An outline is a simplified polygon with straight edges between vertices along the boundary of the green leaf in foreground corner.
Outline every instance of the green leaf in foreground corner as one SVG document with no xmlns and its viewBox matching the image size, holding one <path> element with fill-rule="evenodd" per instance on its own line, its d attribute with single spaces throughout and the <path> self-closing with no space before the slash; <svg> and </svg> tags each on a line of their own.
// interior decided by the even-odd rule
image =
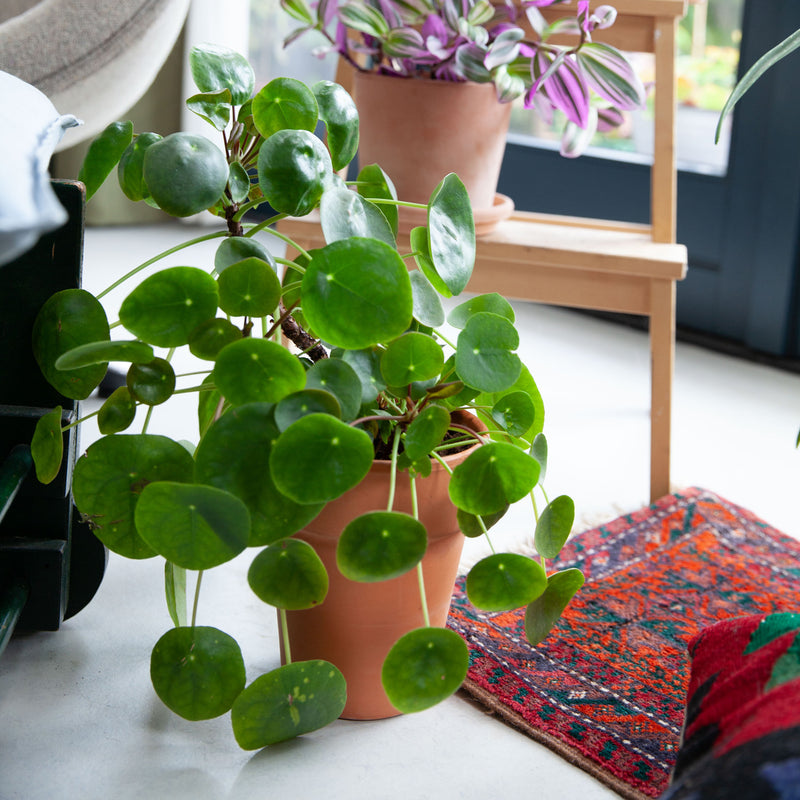
<svg viewBox="0 0 800 800">
<path fill-rule="evenodd" d="M 326 569 L 313 547 L 300 539 L 286 538 L 267 547 L 256 556 L 248 571 L 248 583 L 255 594 L 264 602 L 279 608 L 289 610 L 303 610 L 315 607 L 324 601 L 328 591 L 329 581 Z"/>
<path fill-rule="evenodd" d="M 466 588 L 470 600 L 477 608 L 492 612 L 508 611 L 529 604 L 545 591 L 547 584 L 547 576 L 540 563 L 524 555 L 507 553 L 496 553 L 483 559 L 473 566 L 467 577 Z"/>
<path fill-rule="evenodd" d="M 246 680 L 244 661 L 239 646 L 233 638 L 218 629 L 198 626 L 173 628 L 163 635 L 156 644 L 151 654 L 150 673 L 154 689 L 164 704 L 179 716 L 192 721 L 210 719 L 226 713 L 244 688 Z"/>
<path fill-rule="evenodd" d="M 557 557 L 568 538 L 574 521 L 575 509 L 573 499 L 566 495 L 562 495 L 555 498 L 546 506 L 537 523 L 535 533 L 534 544 L 538 553 L 546 559 L 553 559 Z"/>
<path fill-rule="evenodd" d="M 400 712 L 409 713 L 425 710 L 452 695 L 461 685 L 466 676 L 469 662 L 469 652 L 465 642 L 457 633 L 446 628 L 425 627 L 408 632 L 394 644 L 384 662 L 382 669 L 382 684 L 390 701 Z"/>
<path fill-rule="evenodd" d="M 572 568 L 549 575 L 547 588 L 543 594 L 527 607 L 525 618 L 525 632 L 529 643 L 535 646 L 545 639 L 566 608 L 572 598 L 582 586 L 584 582 L 584 576 L 580 570 Z"/>
<path fill-rule="evenodd" d="M 323 727 L 337 719 L 344 709 L 347 693 L 345 678 L 335 666 L 326 661 L 316 660 L 291 663 L 263 675 L 251 683 L 234 702 L 231 719 L 234 735 L 240 747 L 246 750 L 254 750 L 308 733 Z"/>
<path fill-rule="evenodd" d="M 37 478 L 42 484 L 49 484 L 54 480 L 60 470 L 63 454 L 63 439 L 61 427 L 62 408 L 58 406 L 40 418 L 37 422 L 31 442 L 31 455 L 34 461 Z"/>
</svg>

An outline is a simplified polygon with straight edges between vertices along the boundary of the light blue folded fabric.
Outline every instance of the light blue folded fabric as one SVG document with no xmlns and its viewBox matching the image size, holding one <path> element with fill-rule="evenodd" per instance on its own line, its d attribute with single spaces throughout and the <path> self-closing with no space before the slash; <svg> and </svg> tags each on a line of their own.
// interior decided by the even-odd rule
<svg viewBox="0 0 800 800">
<path fill-rule="evenodd" d="M 0 71 L 0 266 L 13 260 L 34 245 L 42 234 L 63 225 L 68 216 L 51 188 L 48 170 L 51 155 L 66 129 L 83 123 L 71 115 L 61 115 L 46 96 L 33 86 L 8 73 Z"/>
</svg>

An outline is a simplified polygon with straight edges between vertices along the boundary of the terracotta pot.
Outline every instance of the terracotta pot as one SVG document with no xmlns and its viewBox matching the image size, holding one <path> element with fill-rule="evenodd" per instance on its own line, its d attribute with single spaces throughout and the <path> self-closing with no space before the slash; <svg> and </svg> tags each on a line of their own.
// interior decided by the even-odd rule
<svg viewBox="0 0 800 800">
<path fill-rule="evenodd" d="M 358 583 L 345 578 L 337 568 L 335 554 L 340 533 L 352 519 L 369 511 L 387 509 L 390 465 L 387 461 L 375 461 L 369 474 L 357 487 L 326 506 L 318 517 L 296 536 L 312 544 L 326 566 L 330 581 L 329 592 L 324 602 L 314 609 L 287 613 L 292 660 L 326 659 L 342 670 L 347 682 L 348 698 L 342 717 L 346 719 L 379 719 L 399 715 L 386 696 L 381 683 L 381 666 L 392 645 L 406 632 L 425 625 L 416 569 L 388 581 L 377 583 Z M 448 496 L 449 475 L 438 462 L 433 462 L 431 476 L 416 481 L 420 519 L 428 531 L 428 547 L 422 566 L 431 626 L 445 626 L 464 541 L 457 524 L 456 511 Z M 397 481 L 394 510 L 412 512 L 408 475 L 401 473 Z M 453 418 L 477 430 L 486 429 L 474 416 L 458 411 Z M 444 458 L 451 469 L 466 458 L 472 449 Z"/>
<path fill-rule="evenodd" d="M 359 163 L 363 165 L 377 163 L 387 172 L 395 185 L 400 200 L 427 203 L 432 192 L 446 174 L 454 171 L 465 184 L 478 222 L 486 218 L 509 216 L 514 207 L 509 199 L 496 194 L 511 112 L 511 103 L 499 103 L 494 85 L 404 78 L 357 71 L 354 81 L 354 97 L 359 113 L 360 130 Z M 407 214 L 401 208 L 401 219 Z"/>
</svg>

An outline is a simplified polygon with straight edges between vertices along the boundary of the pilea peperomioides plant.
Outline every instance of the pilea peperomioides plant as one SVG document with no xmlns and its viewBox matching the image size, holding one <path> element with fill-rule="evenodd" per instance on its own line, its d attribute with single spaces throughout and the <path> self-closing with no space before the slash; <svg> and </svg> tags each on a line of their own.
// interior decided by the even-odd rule
<svg viewBox="0 0 800 800">
<path fill-rule="evenodd" d="M 111 124 L 92 144 L 81 174 L 90 197 L 115 167 L 124 193 L 181 218 L 208 209 L 224 220 L 224 228 L 171 249 L 169 255 L 218 236 L 214 265 L 153 268 L 166 252 L 133 269 L 124 280 L 149 272 L 122 301 L 117 322 L 110 326 L 99 299 L 79 288 L 49 298 L 35 323 L 34 350 L 44 375 L 70 399 L 88 398 L 112 362 L 128 363 L 127 382 L 106 400 L 97 414 L 101 435 L 74 467 L 73 494 L 77 506 L 109 549 L 130 559 L 164 558 L 167 607 L 175 625 L 153 647 L 150 676 L 164 704 L 187 719 L 208 719 L 230 711 L 235 737 L 244 749 L 262 747 L 326 725 L 341 714 L 347 687 L 340 671 L 325 661 L 290 662 L 246 684 L 244 658 L 236 641 L 220 630 L 197 624 L 201 575 L 252 547 L 259 549 L 247 576 L 255 595 L 278 608 L 285 636 L 285 611 L 315 607 L 325 600 L 329 576 L 312 546 L 294 536 L 328 503 L 360 483 L 376 458 L 389 458 L 394 472 L 413 481 L 454 448 L 480 444 L 450 475 L 450 494 L 466 536 L 484 535 L 512 504 L 540 491 L 548 451 L 542 431 L 543 407 L 534 380 L 515 352 L 519 341 L 511 305 L 497 294 L 473 297 L 445 314 L 442 299 L 457 295 L 468 285 L 475 254 L 472 214 L 463 185 L 454 174 L 443 179 L 427 205 L 427 225 L 413 231 L 411 251 L 399 253 L 395 241 L 398 202 L 389 179 L 376 164 L 363 167 L 352 191 L 337 174 L 356 154 L 359 125 L 351 98 L 341 87 L 324 81 L 312 87 L 281 77 L 254 94 L 254 73 L 242 55 L 209 45 L 193 49 L 190 66 L 200 91 L 187 104 L 221 133 L 223 149 L 192 133 L 134 133 L 130 123 Z M 571 499 L 561 495 L 536 514 L 535 542 L 542 561 L 519 554 L 494 554 L 473 567 L 466 586 L 477 605 L 495 611 L 527 606 L 527 635 L 533 644 L 544 638 L 584 578 L 576 569 L 546 575 L 544 559 L 556 557 L 570 530 L 574 511 Z M 445 628 L 411 630 L 389 654 L 383 669 L 385 691 L 401 712 L 430 706 L 454 692 L 467 673 L 467 647 L 459 636 Z M 416 569 L 425 551 L 425 532 L 413 516 L 393 510 L 390 499 L 387 510 L 365 515 L 341 535 L 338 568 L 355 580 L 372 581 Z M 319 208 L 327 245 L 289 261 L 272 254 L 256 236 L 285 215 L 306 215 Z M 147 431 L 151 416 L 175 394 L 196 390 L 200 433 L 195 447 Z M 39 480 L 51 481 L 61 462 L 61 414 L 57 408 L 37 428 L 32 445 Z M 172 364 L 177 348 L 187 348 L 204 368 L 205 379 L 176 377 Z M 466 408 L 482 419 L 488 431 L 480 435 L 453 424 L 450 412 Z M 266 202 L 276 213 L 258 224 L 244 221 L 247 210 Z M 127 434 L 139 406 L 147 407 L 142 430 Z M 194 603 L 187 602 L 187 577 L 197 572 Z M 326 145 L 312 133 L 320 120 L 327 130 Z M 129 332 L 112 340 L 109 330 Z"/>
</svg>

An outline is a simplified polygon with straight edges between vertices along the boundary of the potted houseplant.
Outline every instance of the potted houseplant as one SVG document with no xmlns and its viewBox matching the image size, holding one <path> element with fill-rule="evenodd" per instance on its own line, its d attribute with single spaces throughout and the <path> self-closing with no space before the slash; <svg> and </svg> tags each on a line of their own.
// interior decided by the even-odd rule
<svg viewBox="0 0 800 800">
<path fill-rule="evenodd" d="M 90 196 L 114 168 L 124 192 L 180 218 L 210 208 L 223 228 L 173 249 L 188 253 L 196 242 L 219 238 L 213 265 L 157 268 L 161 253 L 122 279 L 140 278 L 119 308 L 120 337 L 112 339 L 100 300 L 80 288 L 56 294 L 41 309 L 34 328 L 34 353 L 46 378 L 69 398 L 87 398 L 113 361 L 129 364 L 126 379 L 97 412 L 101 437 L 74 466 L 72 486 L 77 507 L 109 549 L 132 559 L 164 558 L 167 605 L 175 625 L 152 649 L 151 676 L 156 692 L 173 711 L 191 720 L 230 714 L 240 746 L 254 749 L 321 727 L 341 715 L 361 687 L 320 648 L 299 644 L 290 617 L 325 610 L 339 589 L 386 585 L 391 603 L 412 584 L 416 606 L 375 669 L 392 713 L 422 710 L 454 692 L 467 673 L 467 645 L 444 625 L 460 544 L 441 544 L 439 531 L 424 529 L 430 506 L 469 536 L 485 534 L 512 503 L 540 492 L 546 460 L 542 405 L 533 379 L 514 351 L 518 340 L 511 306 L 498 295 L 477 296 L 452 309 L 448 320 L 458 333 L 447 335 L 442 300 L 465 289 L 474 256 L 473 220 L 465 189 L 456 175 L 446 176 L 427 203 L 427 224 L 413 233 L 413 252 L 400 254 L 395 246 L 396 207 L 389 180 L 377 165 L 364 166 L 354 192 L 336 174 L 355 154 L 359 127 L 352 99 L 339 85 L 323 81 L 312 88 L 280 77 L 255 93 L 253 71 L 242 55 L 208 44 L 191 51 L 192 73 L 200 91 L 186 102 L 222 136 L 223 149 L 197 134 L 134 133 L 130 123 L 113 123 L 92 143 L 81 173 Z M 542 560 L 497 552 L 471 570 L 467 587 L 476 604 L 495 610 L 527 606 L 529 640 L 541 641 L 583 580 L 575 569 L 546 575 L 544 559 L 556 556 L 571 529 L 574 506 L 564 495 L 537 511 L 536 542 Z M 202 572 L 222 565 L 249 547 L 258 549 L 247 576 L 254 593 L 278 609 L 285 664 L 245 686 L 244 656 L 232 637 L 196 619 Z M 257 235 L 284 214 L 302 215 L 319 208 L 328 245 L 288 260 L 269 253 Z M 175 394 L 197 391 L 199 435 L 192 445 L 147 433 L 150 417 Z M 61 463 L 61 416 L 57 408 L 38 424 L 31 446 L 39 480 L 50 481 Z M 191 350 L 206 376 L 178 389 L 171 361 L 177 347 Z M 357 518 L 335 523 L 333 544 L 323 542 L 320 521 L 342 502 Z M 426 558 L 449 560 L 443 589 L 431 586 Z M 246 222 L 246 211 L 266 201 L 276 213 L 262 222 Z M 353 495 L 378 480 L 378 500 L 362 502 Z M 187 574 L 196 574 L 194 612 L 187 614 Z M 129 432 L 138 406 L 148 409 L 141 430 Z M 429 609 L 427 599 L 444 592 L 444 610 Z M 327 146 L 311 132 L 321 119 L 327 130 Z M 377 601 L 369 594 L 352 600 L 356 611 Z M 426 500 L 431 479 L 447 492 Z M 402 616 L 393 606 L 380 612 L 380 619 Z M 369 655 L 354 644 L 356 664 Z"/>
<path fill-rule="evenodd" d="M 281 0 L 282 7 L 302 25 L 287 38 L 286 44 L 315 31 L 326 43 L 317 52 L 336 51 L 354 70 L 354 95 L 361 118 L 361 157 L 365 163 L 379 162 L 397 183 L 399 197 L 423 203 L 442 176 L 453 170 L 466 182 L 478 225 L 486 218 L 489 226 L 514 206 L 496 193 L 513 99 L 523 98 L 525 108 L 534 109 L 550 120 L 554 108 L 564 113 L 566 121 L 561 150 L 564 156 L 579 156 L 599 126 L 607 129 L 622 122 L 621 110 L 641 107 L 645 90 L 625 56 L 612 46 L 591 40 L 594 31 L 612 26 L 617 12 L 607 4 L 590 11 L 588 0 L 572 4 L 568 14 L 548 22 L 539 9 L 564 0 L 372 0 Z"/>
</svg>

